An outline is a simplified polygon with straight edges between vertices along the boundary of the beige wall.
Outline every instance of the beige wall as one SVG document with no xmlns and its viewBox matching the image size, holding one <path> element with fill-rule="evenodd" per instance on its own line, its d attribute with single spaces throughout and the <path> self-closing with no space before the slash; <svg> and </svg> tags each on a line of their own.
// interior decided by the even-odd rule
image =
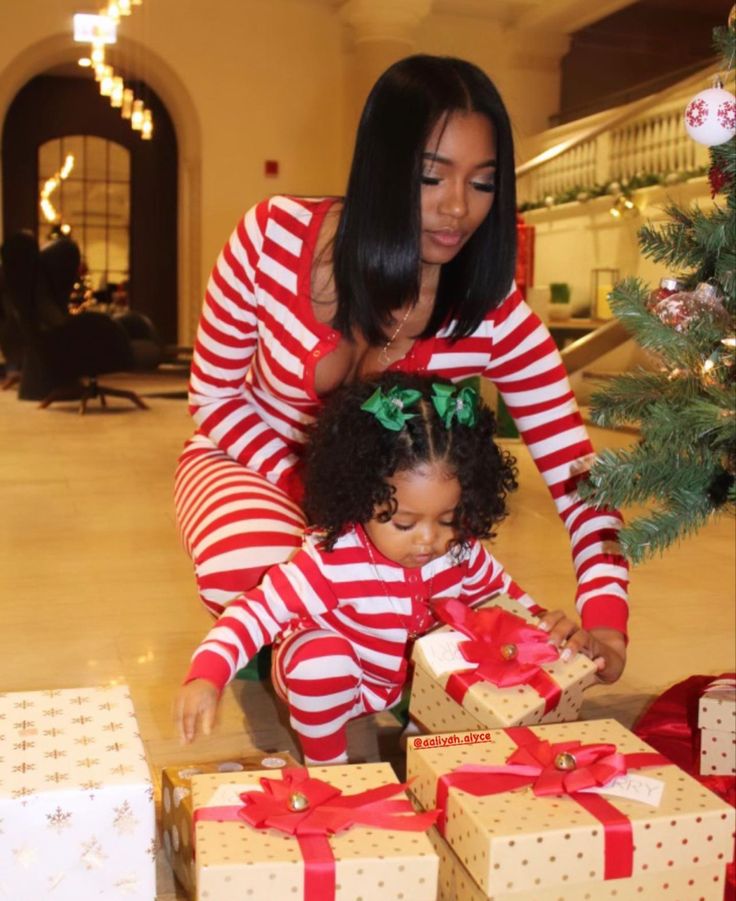
<svg viewBox="0 0 736 901">
<path fill-rule="evenodd" d="M 179 309 L 181 342 L 191 342 L 206 276 L 217 253 L 242 211 L 261 197 L 280 191 L 308 194 L 340 193 L 344 187 L 353 137 L 346 79 L 354 69 L 355 47 L 333 4 L 310 0 L 146 0 L 119 28 L 120 44 L 109 58 L 124 74 L 144 78 L 165 102 L 174 122 L 180 146 Z M 475 18 L 432 15 L 415 31 L 416 51 L 465 56 L 485 68 L 506 96 L 518 132 L 525 134 L 542 128 L 557 104 L 556 62 L 516 51 L 529 45 L 528 36 L 509 34 L 493 23 Z M 79 0 L 0 0 L 0 121 L 17 91 L 32 77 L 60 63 L 75 61 L 85 48 L 71 41 L 72 14 L 85 7 Z M 267 158 L 280 161 L 280 177 L 265 178 L 262 165 Z M 93 12 L 103 3 L 87 5 Z"/>
<path fill-rule="evenodd" d="M 667 221 L 663 208 L 669 201 L 685 206 L 695 203 L 706 211 L 712 207 L 707 180 L 704 176 L 685 183 L 666 188 L 657 186 L 636 191 L 633 196 L 638 212 L 615 221 L 609 212 L 614 198 L 606 196 L 583 203 L 564 204 L 554 208 L 531 211 L 523 215 L 528 224 L 535 226 L 535 295 L 540 314 L 546 313 L 542 301 L 543 287 L 553 282 L 567 282 L 571 288 L 572 312 L 576 314 L 591 300 L 591 273 L 594 268 L 617 268 L 621 278 L 635 275 L 654 287 L 662 277 L 671 274 L 664 264 L 656 263 L 642 255 L 636 233 L 646 223 L 660 224 Z"/>
</svg>

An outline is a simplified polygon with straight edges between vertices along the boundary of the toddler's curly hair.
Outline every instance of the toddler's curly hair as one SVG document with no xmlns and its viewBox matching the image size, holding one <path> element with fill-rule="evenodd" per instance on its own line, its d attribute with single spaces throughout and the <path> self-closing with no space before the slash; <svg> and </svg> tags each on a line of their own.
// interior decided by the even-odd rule
<svg viewBox="0 0 736 901">
<path fill-rule="evenodd" d="M 479 399 L 475 426 L 461 425 L 455 417 L 448 429 L 432 404 L 432 385 L 453 386 L 447 379 L 399 373 L 385 373 L 344 386 L 328 398 L 310 431 L 304 458 L 305 512 L 309 526 L 322 534 L 322 545 L 330 551 L 339 536 L 351 525 L 366 523 L 376 515 L 377 508 L 386 508 L 380 518 L 386 522 L 396 510 L 395 490 L 386 480 L 400 472 L 411 471 L 426 463 L 441 463 L 458 478 L 462 496 L 456 514 L 454 547 L 464 548 L 473 539 L 485 539 L 494 536 L 493 527 L 505 517 L 507 493 L 517 488 L 515 458 L 494 443 L 495 419 L 493 412 Z M 406 411 L 418 414 L 408 419 L 400 431 L 393 431 L 382 425 L 374 415 L 360 408 L 379 387 L 385 393 L 394 388 L 419 391 L 422 397 Z"/>
</svg>

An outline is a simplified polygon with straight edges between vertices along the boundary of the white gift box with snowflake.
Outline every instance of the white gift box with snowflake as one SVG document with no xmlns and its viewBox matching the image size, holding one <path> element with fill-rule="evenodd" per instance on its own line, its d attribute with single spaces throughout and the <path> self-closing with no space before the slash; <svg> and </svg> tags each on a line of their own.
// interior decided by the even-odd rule
<svg viewBox="0 0 736 901">
<path fill-rule="evenodd" d="M 87 901 L 93 899 L 155 900 L 155 815 L 152 784 L 128 689 L 122 686 L 0 694 L 0 897 L 20 901 Z"/>
</svg>

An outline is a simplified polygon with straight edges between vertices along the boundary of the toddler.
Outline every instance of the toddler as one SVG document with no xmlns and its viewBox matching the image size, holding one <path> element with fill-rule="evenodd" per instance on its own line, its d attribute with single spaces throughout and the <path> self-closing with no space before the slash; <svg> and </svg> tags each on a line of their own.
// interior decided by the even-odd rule
<svg viewBox="0 0 736 901">
<path fill-rule="evenodd" d="M 493 442 L 495 418 L 472 387 L 458 387 L 445 380 L 393 372 L 340 388 L 325 404 L 309 436 L 305 459 L 305 512 L 310 526 L 303 545 L 290 561 L 271 568 L 260 585 L 230 603 L 196 651 L 175 707 L 175 716 L 184 741 L 211 729 L 221 691 L 263 646 L 273 644 L 272 680 L 277 693 L 286 703 L 307 764 L 346 762 L 346 724 L 354 718 L 389 708 L 402 698 L 412 641 L 438 624 L 432 609 L 435 599 L 456 598 L 470 606 L 505 591 L 530 608 L 534 606 L 482 544 L 506 513 L 506 494 L 516 487 L 514 460 Z"/>
</svg>

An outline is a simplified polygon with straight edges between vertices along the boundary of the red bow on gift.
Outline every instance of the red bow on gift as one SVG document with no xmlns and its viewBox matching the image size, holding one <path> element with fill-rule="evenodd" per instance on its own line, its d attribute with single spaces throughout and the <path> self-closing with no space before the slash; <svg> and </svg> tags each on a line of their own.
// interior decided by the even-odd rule
<svg viewBox="0 0 736 901">
<path fill-rule="evenodd" d="M 545 740 L 519 747 L 508 759 L 507 764 L 523 766 L 535 778 L 531 788 L 537 796 L 568 794 L 592 787 L 603 786 L 627 772 L 626 758 L 611 744 L 600 744 L 584 745 L 578 741 L 574 741 L 552 744 Z"/>
<path fill-rule="evenodd" d="M 327 901 L 335 896 L 335 860 L 327 836 L 347 829 L 356 824 L 378 828 L 405 831 L 425 831 L 437 820 L 438 810 L 416 814 L 407 798 L 389 800 L 406 789 L 406 784 L 389 784 L 352 795 L 343 795 L 341 790 L 327 782 L 309 776 L 307 769 L 291 767 L 281 771 L 282 779 L 260 778 L 263 791 L 246 791 L 239 795 L 244 806 L 198 808 L 194 814 L 194 821 L 232 821 L 240 819 L 259 829 L 273 828 L 296 837 L 305 861 L 305 901 Z"/>
<path fill-rule="evenodd" d="M 435 608 L 437 617 L 471 639 L 458 645 L 461 654 L 468 662 L 477 663 L 478 667 L 470 673 L 452 673 L 445 690 L 460 704 L 470 685 L 480 681 L 486 681 L 503 688 L 524 684 L 534 688 L 545 700 L 545 713 L 557 705 L 561 693 L 559 687 L 541 668 L 541 664 L 558 660 L 559 652 L 549 641 L 549 635 L 536 627 L 530 625 L 523 619 L 499 607 L 474 610 L 459 601 L 453 599 L 439 602 Z"/>
<path fill-rule="evenodd" d="M 449 789 L 453 787 L 482 798 L 530 785 L 537 796 L 568 795 L 600 821 L 604 827 L 605 879 L 631 876 L 633 868 L 633 837 L 630 821 L 605 799 L 596 794 L 580 793 L 583 789 L 606 785 L 619 776 L 626 774 L 629 768 L 636 769 L 647 766 L 661 766 L 670 763 L 663 755 L 650 752 L 620 754 L 613 744 L 584 745 L 577 741 L 552 744 L 539 738 L 527 727 L 512 727 L 504 731 L 518 746 L 503 765 L 462 765 L 438 779 L 436 805 L 441 811 L 438 827 L 444 833 Z"/>
</svg>

